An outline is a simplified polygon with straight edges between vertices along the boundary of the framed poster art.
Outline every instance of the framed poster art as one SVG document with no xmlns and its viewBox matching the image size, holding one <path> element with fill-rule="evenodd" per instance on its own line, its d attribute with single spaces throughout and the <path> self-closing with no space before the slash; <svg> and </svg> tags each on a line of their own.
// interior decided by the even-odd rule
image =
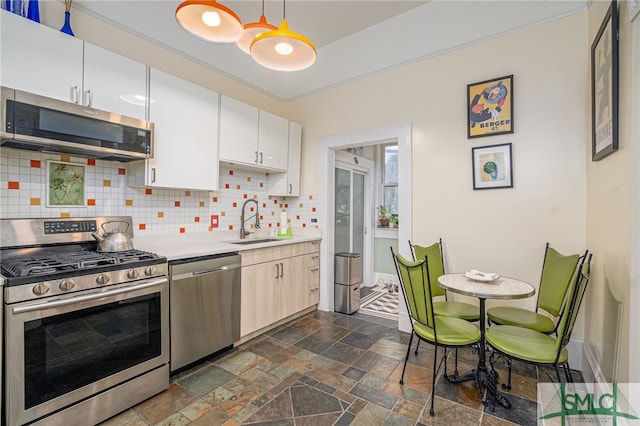
<svg viewBox="0 0 640 426">
<path fill-rule="evenodd" d="M 478 137 L 512 133 L 514 128 L 513 101 L 513 75 L 509 75 L 466 85 L 467 87 L 467 96 L 468 122 L 467 135 L 469 139 Z"/>
<path fill-rule="evenodd" d="M 46 203 L 47 207 L 78 207 L 85 206 L 86 182 L 86 166 L 83 164 L 61 162 L 49 160 L 47 163 L 47 190 Z"/>
<path fill-rule="evenodd" d="M 618 21 L 617 2 L 613 0 L 608 10 L 591 47 L 591 81 L 592 103 L 592 161 L 597 161 L 618 150 Z"/>
<path fill-rule="evenodd" d="M 472 148 L 473 189 L 513 188 L 512 163 L 512 143 L 503 144 L 479 147 Z"/>
</svg>

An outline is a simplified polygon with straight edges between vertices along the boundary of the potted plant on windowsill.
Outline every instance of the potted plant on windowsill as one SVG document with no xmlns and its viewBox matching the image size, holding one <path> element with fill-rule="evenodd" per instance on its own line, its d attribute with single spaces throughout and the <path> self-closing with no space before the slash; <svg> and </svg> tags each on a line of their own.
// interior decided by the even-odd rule
<svg viewBox="0 0 640 426">
<path fill-rule="evenodd" d="M 385 227 L 385 228 L 389 226 L 389 221 L 390 217 L 388 214 L 386 207 L 383 205 L 379 205 L 378 208 L 379 213 L 378 216 L 379 223 L 379 227 Z"/>
<path fill-rule="evenodd" d="M 399 224 L 398 215 L 396 214 L 392 214 L 390 217 L 390 219 L 391 227 L 396 228 L 398 228 L 398 222 Z"/>
</svg>

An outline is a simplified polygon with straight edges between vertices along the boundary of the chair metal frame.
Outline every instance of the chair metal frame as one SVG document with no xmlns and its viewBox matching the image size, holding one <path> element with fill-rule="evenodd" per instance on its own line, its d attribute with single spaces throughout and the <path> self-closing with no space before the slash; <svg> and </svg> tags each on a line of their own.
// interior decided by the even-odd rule
<svg viewBox="0 0 640 426">
<path fill-rule="evenodd" d="M 412 328 L 409 342 L 407 346 L 407 351 L 401 377 L 399 383 L 404 385 L 404 376 L 407 363 L 410 353 L 414 335 L 418 338 L 418 346 L 421 340 L 434 346 L 434 353 L 430 415 L 434 417 L 434 409 L 433 411 L 435 388 L 435 382 L 437 374 L 444 363 L 444 378 L 448 378 L 446 362 L 447 354 L 447 348 L 472 347 L 477 341 L 471 344 L 459 345 L 448 345 L 438 342 L 438 337 L 436 323 L 436 316 L 433 310 L 433 301 L 431 295 L 431 286 L 429 272 L 428 259 L 413 262 L 420 262 L 412 267 L 419 267 L 423 269 L 421 276 L 423 281 L 422 286 L 423 287 L 425 303 L 428 304 L 427 311 L 427 319 L 431 324 L 425 324 L 433 329 L 434 338 L 434 342 L 425 339 L 415 332 L 414 326 L 414 322 L 423 323 L 417 319 L 411 311 L 411 305 L 408 299 L 406 287 L 398 262 L 398 258 L 392 247 L 390 247 L 399 281 L 412 323 Z M 444 347 L 444 354 L 438 366 L 437 360 L 438 347 Z M 410 291 L 414 298 L 414 306 L 416 306 L 415 293 Z M 412 290 L 414 287 L 410 283 Z"/>
<path fill-rule="evenodd" d="M 581 256 L 573 284 L 570 284 L 570 294 L 564 305 L 558 324 L 562 324 L 560 337 L 556 337 L 557 348 L 556 353 L 556 357 L 553 363 L 536 362 L 515 357 L 507 354 L 487 341 L 491 351 L 490 360 L 490 364 L 493 371 L 495 371 L 494 364 L 500 358 L 506 358 L 508 365 L 508 381 L 506 385 L 503 382 L 502 387 L 506 389 L 511 389 L 512 365 L 512 361 L 515 359 L 522 362 L 538 366 L 554 365 L 558 382 L 561 382 L 560 365 L 562 367 L 568 382 L 573 382 L 570 372 L 569 358 L 563 362 L 558 361 L 562 351 L 569 343 L 582 301 L 590 279 L 592 254 L 587 251 L 584 256 Z M 560 339 L 559 345 L 557 339 Z M 545 334 L 540 332 L 535 333 Z"/>
<path fill-rule="evenodd" d="M 442 238 L 438 238 L 438 243 L 440 254 L 440 262 L 443 274 L 446 273 L 444 265 L 444 258 L 443 249 Z M 448 302 L 448 292 L 445 290 L 440 288 L 436 283 L 435 290 L 440 289 L 442 294 L 438 294 L 431 297 L 437 297 L 444 296 L 445 302 Z M 458 376 L 458 353 L 456 347 L 455 351 L 454 362 L 454 376 Z M 416 244 L 411 242 L 409 239 L 408 242 L 411 252 L 413 260 L 417 261 L 415 249 Z M 480 316 L 478 311 L 478 318 L 471 320 L 464 318 L 462 318 L 470 322 L 475 322 L 480 320 Z M 415 355 L 417 355 L 420 341 L 419 340 L 415 350 Z M 433 292 L 434 287 L 431 287 Z"/>
</svg>

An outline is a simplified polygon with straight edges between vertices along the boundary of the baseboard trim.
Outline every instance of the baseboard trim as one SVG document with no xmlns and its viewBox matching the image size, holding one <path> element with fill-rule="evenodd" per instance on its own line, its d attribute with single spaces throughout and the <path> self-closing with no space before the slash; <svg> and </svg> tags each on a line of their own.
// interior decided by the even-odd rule
<svg viewBox="0 0 640 426">
<path fill-rule="evenodd" d="M 604 383 L 608 383 L 597 360 L 595 349 L 588 343 L 583 343 L 583 350 L 584 358 L 588 365 L 589 371 L 583 371 L 583 377 L 587 372 L 590 376 L 585 377 L 585 381 L 589 382 Z"/>
</svg>

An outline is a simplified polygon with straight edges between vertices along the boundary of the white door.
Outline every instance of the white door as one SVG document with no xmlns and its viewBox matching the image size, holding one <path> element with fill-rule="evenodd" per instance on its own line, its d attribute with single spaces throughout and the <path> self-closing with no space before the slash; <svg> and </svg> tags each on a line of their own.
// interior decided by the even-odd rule
<svg viewBox="0 0 640 426">
<path fill-rule="evenodd" d="M 361 157 L 357 157 L 341 151 L 336 153 L 335 176 L 334 253 L 345 252 L 359 253 L 361 257 L 361 268 L 360 275 L 364 286 L 372 285 L 373 235 L 373 221 L 371 213 L 373 209 L 373 178 L 374 163 Z"/>
</svg>

